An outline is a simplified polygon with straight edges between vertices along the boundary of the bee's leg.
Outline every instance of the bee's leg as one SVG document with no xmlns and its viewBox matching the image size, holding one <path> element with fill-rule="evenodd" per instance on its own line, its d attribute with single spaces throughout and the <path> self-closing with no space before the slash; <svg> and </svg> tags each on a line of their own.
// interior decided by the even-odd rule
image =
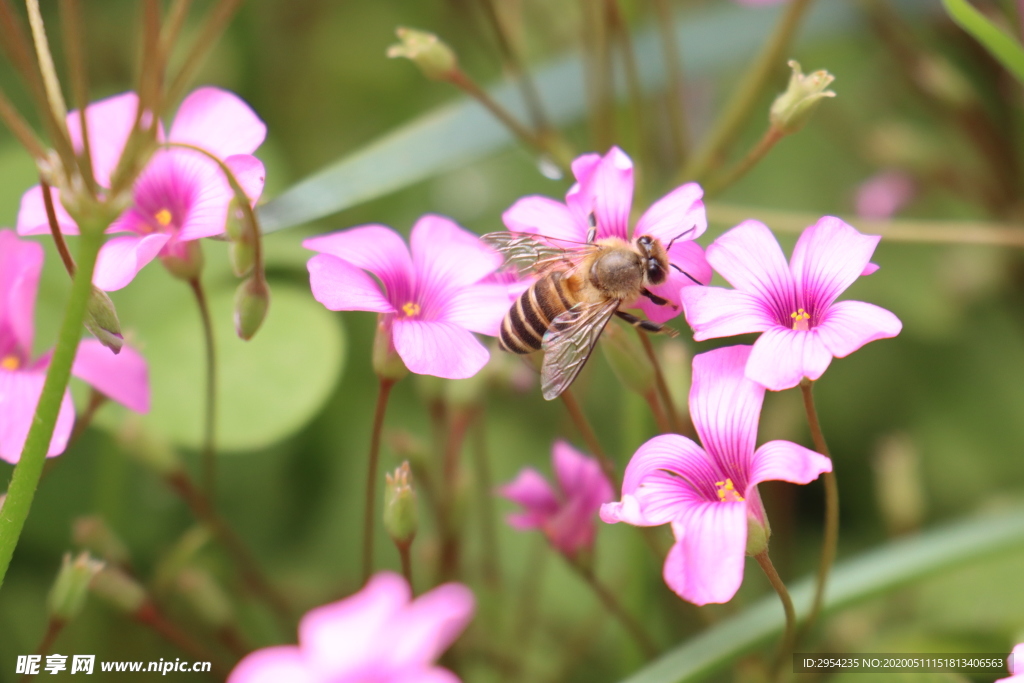
<svg viewBox="0 0 1024 683">
<path fill-rule="evenodd" d="M 662 306 L 665 305 L 671 305 L 669 301 L 655 294 L 645 288 L 641 290 L 641 294 L 653 302 L 654 304 Z M 677 308 L 674 304 L 672 308 Z"/>
<path fill-rule="evenodd" d="M 678 336 L 678 331 L 660 324 L 657 324 L 650 321 L 641 319 L 636 316 L 624 311 L 616 311 L 616 315 L 630 324 L 640 329 L 654 333 L 665 333 L 673 337 Z"/>
</svg>

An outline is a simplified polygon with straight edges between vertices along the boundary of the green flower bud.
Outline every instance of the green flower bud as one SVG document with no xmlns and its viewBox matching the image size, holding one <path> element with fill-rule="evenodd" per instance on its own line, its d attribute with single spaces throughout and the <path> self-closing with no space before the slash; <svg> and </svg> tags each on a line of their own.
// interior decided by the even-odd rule
<svg viewBox="0 0 1024 683">
<path fill-rule="evenodd" d="M 834 81 L 834 77 L 823 69 L 804 76 L 798 62 L 791 59 L 788 63 L 793 70 L 787 90 L 776 98 L 771 108 L 769 117 L 771 124 L 785 134 L 790 134 L 798 131 L 806 124 L 814 110 L 823 98 L 834 97 L 836 93 L 825 89 Z"/>
<path fill-rule="evenodd" d="M 614 323 L 608 325 L 603 333 L 601 346 L 604 354 L 620 383 L 630 390 L 642 396 L 646 396 L 655 389 L 655 373 L 648 357 L 636 334 L 626 328 L 623 324 Z"/>
<path fill-rule="evenodd" d="M 128 614 L 136 614 L 147 602 L 146 592 L 140 584 L 121 570 L 107 566 L 96 573 L 91 582 L 89 587 L 92 593 L 117 609 Z"/>
<path fill-rule="evenodd" d="M 112 564 L 125 566 L 130 563 L 130 553 L 126 545 L 113 531 L 100 516 L 94 515 L 77 518 L 73 523 L 72 530 L 73 543 L 97 555 Z"/>
<path fill-rule="evenodd" d="M 122 427 L 118 434 L 118 443 L 128 456 L 153 470 L 162 476 L 168 476 L 181 471 L 183 466 L 178 454 L 169 443 L 145 432 L 138 416 L 132 415 L 124 420 Z"/>
<path fill-rule="evenodd" d="M 395 349 L 393 343 L 391 325 L 385 320 L 385 316 L 381 313 L 378 317 L 377 327 L 372 350 L 372 367 L 379 378 L 395 381 L 400 380 L 408 374 L 408 370 Z"/>
<path fill-rule="evenodd" d="M 210 530 L 204 525 L 196 525 L 187 530 L 161 559 L 154 572 L 152 583 L 154 593 L 158 595 L 166 594 L 175 586 L 181 573 L 192 564 L 200 551 L 213 539 Z"/>
<path fill-rule="evenodd" d="M 238 241 L 232 241 L 229 247 L 229 258 L 233 272 L 236 277 L 246 277 L 251 273 L 255 265 L 256 259 L 256 250 L 254 245 L 246 240 L 240 240 Z"/>
<path fill-rule="evenodd" d="M 386 530 L 396 544 L 407 545 L 412 542 L 418 527 L 416 496 L 412 483 L 412 475 L 408 460 L 395 470 L 394 474 L 386 474 L 383 521 Z"/>
<path fill-rule="evenodd" d="M 232 198 L 229 203 L 225 227 L 225 231 L 229 239 L 233 242 L 241 241 L 248 238 L 251 232 L 251 229 L 246 218 L 246 213 L 239 206 L 237 198 Z"/>
<path fill-rule="evenodd" d="M 204 260 L 199 240 L 179 241 L 175 248 L 170 252 L 160 256 L 161 261 L 165 267 L 174 277 L 186 281 L 196 280 L 200 276 L 204 264 Z"/>
<path fill-rule="evenodd" d="M 222 587 L 218 584 L 209 573 L 199 568 L 188 567 L 179 574 L 176 587 L 197 615 L 207 624 L 215 629 L 219 629 L 230 623 L 234 617 L 233 609 L 230 601 Z"/>
<path fill-rule="evenodd" d="M 123 338 L 119 321 L 116 310 L 112 301 L 106 293 L 93 285 L 88 302 L 84 324 L 87 330 L 115 354 L 119 353 L 123 345 Z"/>
<path fill-rule="evenodd" d="M 748 514 L 747 519 L 748 529 L 747 533 L 746 554 L 752 556 L 759 554 L 767 549 L 771 531 L 766 515 L 763 523 L 752 515 Z"/>
<path fill-rule="evenodd" d="M 400 27 L 395 31 L 401 43 L 390 46 L 387 51 L 387 56 L 391 58 L 407 58 L 416 64 L 427 78 L 439 81 L 447 81 L 452 79 L 458 71 L 458 63 L 455 52 L 435 35 L 431 33 L 407 28 Z"/>
<path fill-rule="evenodd" d="M 48 608 L 51 619 L 67 622 L 71 621 L 80 613 L 86 599 L 91 581 L 104 566 L 103 562 L 91 558 L 87 552 L 83 552 L 72 560 L 70 552 L 64 555 L 61 568 L 48 596 Z"/>
<path fill-rule="evenodd" d="M 248 341 L 253 337 L 263 323 L 269 307 L 270 299 L 269 290 L 262 278 L 250 277 L 241 283 L 236 291 L 234 306 L 234 320 L 237 335 L 242 339 Z"/>
</svg>

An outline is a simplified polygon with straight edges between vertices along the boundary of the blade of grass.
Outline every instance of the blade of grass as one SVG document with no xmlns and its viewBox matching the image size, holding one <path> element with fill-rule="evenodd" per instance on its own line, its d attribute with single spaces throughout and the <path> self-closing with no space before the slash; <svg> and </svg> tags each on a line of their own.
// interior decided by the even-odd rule
<svg viewBox="0 0 1024 683">
<path fill-rule="evenodd" d="M 1024 48 L 1015 38 L 998 27 L 965 0 L 942 0 L 942 4 L 953 21 L 985 47 L 1017 80 L 1024 84 Z"/>
</svg>

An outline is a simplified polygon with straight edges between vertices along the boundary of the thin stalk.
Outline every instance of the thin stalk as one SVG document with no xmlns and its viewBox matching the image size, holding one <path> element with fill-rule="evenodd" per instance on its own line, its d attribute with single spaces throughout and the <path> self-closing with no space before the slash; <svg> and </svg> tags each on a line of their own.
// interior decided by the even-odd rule
<svg viewBox="0 0 1024 683">
<path fill-rule="evenodd" d="M 486 426 L 483 412 L 480 413 L 474 426 L 471 452 L 476 476 L 476 488 L 479 496 L 478 503 L 480 511 L 480 525 L 482 556 L 481 563 L 482 575 L 486 584 L 495 591 L 500 591 L 502 582 L 500 555 L 498 543 L 497 517 L 493 493 L 494 487 L 488 455 Z"/>
<path fill-rule="evenodd" d="M 199 310 L 204 336 L 206 375 L 203 440 L 201 453 L 204 489 L 206 496 L 211 502 L 215 500 L 216 480 L 216 420 L 217 374 L 216 351 L 212 320 L 205 291 L 198 276 L 189 280 Z"/>
<path fill-rule="evenodd" d="M 207 661 L 211 662 L 212 673 L 220 679 L 226 677 L 228 673 L 223 666 L 216 661 L 212 652 L 201 643 L 179 628 L 162 614 L 153 602 L 147 601 L 131 616 L 138 622 L 148 627 L 163 638 L 186 654 L 198 661 Z"/>
<path fill-rule="evenodd" d="M 442 496 L 439 509 L 441 516 L 441 543 L 439 563 L 439 580 L 448 581 L 458 578 L 459 572 L 461 542 L 459 521 L 456 516 L 460 458 L 466 433 L 473 420 L 473 411 L 461 409 L 455 411 L 446 444 L 442 466 Z"/>
<path fill-rule="evenodd" d="M 73 279 L 76 268 L 74 260 L 69 251 L 58 223 L 51 191 L 51 186 L 40 176 L 40 184 L 43 196 L 45 209 L 51 234 L 62 261 L 68 273 Z"/>
<path fill-rule="evenodd" d="M 771 125 L 758 142 L 744 157 L 731 168 L 718 177 L 709 182 L 706 191 L 706 196 L 712 196 L 721 192 L 732 185 L 746 175 L 786 134 L 778 126 Z"/>
<path fill-rule="evenodd" d="M 516 612 L 512 628 L 512 639 L 524 661 L 530 647 L 531 639 L 536 632 L 537 614 L 550 553 L 547 541 L 538 534 L 534 540 L 527 556 L 521 582 L 516 593 L 514 604 Z M 507 682 L 514 672 L 504 670 L 501 680 Z M 527 669 L 523 663 L 521 671 Z"/>
<path fill-rule="evenodd" d="M 785 54 L 805 14 L 814 0 L 793 0 L 787 6 L 772 35 L 752 64 L 733 94 L 714 128 L 683 169 L 679 176 L 680 180 L 704 180 L 713 165 L 735 139 L 757 104 L 762 91 L 776 70 L 784 65 Z"/>
<path fill-rule="evenodd" d="M 603 449 L 596 435 L 584 414 L 571 389 L 566 389 L 560 396 L 569 413 L 571 418 L 591 452 L 599 461 L 602 469 L 614 488 L 618 488 L 618 479 L 615 466 Z"/>
<path fill-rule="evenodd" d="M 659 651 L 656 642 L 637 619 L 627 611 L 612 591 L 597 578 L 592 569 L 571 563 L 580 575 L 607 609 L 620 623 L 626 631 L 634 640 L 645 656 L 649 659 L 656 657 Z"/>
<path fill-rule="evenodd" d="M 33 42 L 35 47 L 37 63 L 40 70 L 49 107 L 65 135 L 67 135 L 65 120 L 67 115 L 67 109 L 56 72 L 40 10 L 38 0 L 25 0 Z"/>
<path fill-rule="evenodd" d="M 619 4 L 619 0 L 604 0 L 609 31 L 617 40 L 622 53 L 622 57 L 630 106 L 633 111 L 633 128 L 637 132 L 639 149 L 645 156 L 649 156 L 653 149 L 650 139 L 649 127 L 646 122 L 646 113 L 644 105 L 641 81 L 634 48 L 628 24 L 622 14 Z"/>
<path fill-rule="evenodd" d="M 826 504 L 824 532 L 821 555 L 816 578 L 814 598 L 806 620 L 801 627 L 800 636 L 805 635 L 813 625 L 822 608 L 827 580 L 836 555 L 839 530 L 839 502 L 838 489 L 834 470 L 823 474 Z M 825 456 L 831 458 L 819 421 L 812 390 L 813 383 L 805 378 L 800 384 L 809 426 L 816 451 Z"/>
<path fill-rule="evenodd" d="M 79 167 L 86 185 L 93 197 L 98 196 L 98 187 L 93 174 L 92 153 L 89 130 L 86 121 L 85 109 L 88 104 L 88 79 L 84 52 L 82 48 L 82 21 L 79 0 L 61 0 L 61 21 L 67 61 L 71 80 L 72 98 L 77 109 L 83 147 L 80 159 Z"/>
<path fill-rule="evenodd" d="M 395 545 L 400 555 L 401 566 L 403 575 L 409 585 L 411 593 L 415 594 L 413 578 L 413 572 L 411 558 L 411 551 L 412 539 L 404 542 L 395 541 Z"/>
<path fill-rule="evenodd" d="M 92 286 L 91 281 L 97 256 L 104 239 L 104 232 L 111 220 L 100 211 L 99 215 L 80 217 L 78 221 L 81 229 L 78 264 L 57 342 L 46 376 L 44 385 L 24 448 L 10 480 L 6 500 L 0 511 L 0 586 L 3 581 L 32 503 L 42 470 L 72 366 L 82 334 L 84 318 Z"/>
<path fill-rule="evenodd" d="M 766 549 L 754 556 L 771 584 L 776 591 L 782 603 L 786 619 L 785 631 L 774 663 L 772 667 L 772 677 L 778 681 L 784 663 L 788 654 L 794 650 L 796 642 L 796 615 L 792 600 L 786 587 L 774 567 Z"/>
<path fill-rule="evenodd" d="M 208 14 L 191 49 L 185 58 L 180 69 L 168 88 L 164 102 L 166 106 L 175 102 L 183 95 L 188 84 L 192 81 L 216 42 L 217 42 L 240 5 L 242 0 L 221 0 Z"/>
<path fill-rule="evenodd" d="M 372 572 L 374 547 L 374 519 L 376 519 L 375 495 L 379 484 L 377 477 L 382 427 L 391 390 L 396 380 L 381 377 L 379 383 L 379 387 L 372 428 L 370 447 L 368 458 L 368 471 L 365 496 L 362 571 L 362 583 L 365 584 L 369 579 Z"/>
<path fill-rule="evenodd" d="M 650 361 L 655 372 L 656 388 L 668 414 L 668 420 L 674 432 L 683 434 L 678 412 L 667 384 L 659 359 L 647 334 L 644 330 L 637 328 L 637 332 L 647 356 Z"/>
<path fill-rule="evenodd" d="M 669 0 L 652 0 L 659 20 L 657 21 L 663 52 L 663 57 L 669 79 L 669 86 L 667 90 L 667 103 L 672 139 L 681 163 L 685 162 L 689 151 L 689 127 L 684 105 L 685 97 L 685 83 L 680 50 L 678 45 L 672 8 Z"/>
<path fill-rule="evenodd" d="M 0 89 L 0 119 L 7 127 L 19 142 L 37 162 L 47 160 L 47 153 L 42 143 L 38 138 L 33 130 L 6 96 L 2 89 Z"/>
<path fill-rule="evenodd" d="M 657 392 L 653 390 L 645 393 L 643 396 L 649 407 L 660 432 L 664 434 L 671 433 L 674 431 L 658 398 Z"/>
<path fill-rule="evenodd" d="M 54 643 L 67 623 L 62 619 L 51 617 L 48 622 L 46 631 L 35 651 L 35 655 L 45 656 L 50 653 Z M 34 679 L 36 675 L 27 673 L 20 679 L 22 683 L 28 683 Z"/>
<path fill-rule="evenodd" d="M 160 65 L 166 66 L 188 14 L 191 4 L 191 0 L 175 0 L 167 14 L 165 25 L 162 30 L 160 38 Z"/>
</svg>

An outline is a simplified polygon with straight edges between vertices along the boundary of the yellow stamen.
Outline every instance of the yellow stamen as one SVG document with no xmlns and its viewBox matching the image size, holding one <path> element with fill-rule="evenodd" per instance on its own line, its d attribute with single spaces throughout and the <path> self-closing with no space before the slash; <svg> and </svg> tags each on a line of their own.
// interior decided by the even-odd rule
<svg viewBox="0 0 1024 683">
<path fill-rule="evenodd" d="M 737 492 L 731 479 L 727 478 L 724 482 L 716 482 L 715 485 L 717 488 L 717 494 L 721 502 L 737 502 L 744 501 L 744 498 Z"/>
<path fill-rule="evenodd" d="M 171 223 L 173 218 L 172 213 L 167 209 L 165 208 L 158 211 L 154 216 L 157 222 L 162 226 L 166 227 Z"/>
<path fill-rule="evenodd" d="M 9 355 L 0 359 L 0 368 L 10 371 L 17 370 L 20 366 L 20 362 L 17 356 L 13 355 Z"/>
<path fill-rule="evenodd" d="M 402 308 L 407 317 L 413 317 L 419 315 L 421 311 L 421 308 L 419 304 L 414 302 L 409 302 L 404 304 Z"/>
<path fill-rule="evenodd" d="M 809 330 L 809 323 L 810 315 L 803 308 L 799 308 L 796 312 L 790 314 L 793 321 L 793 330 L 804 331 Z"/>
</svg>

